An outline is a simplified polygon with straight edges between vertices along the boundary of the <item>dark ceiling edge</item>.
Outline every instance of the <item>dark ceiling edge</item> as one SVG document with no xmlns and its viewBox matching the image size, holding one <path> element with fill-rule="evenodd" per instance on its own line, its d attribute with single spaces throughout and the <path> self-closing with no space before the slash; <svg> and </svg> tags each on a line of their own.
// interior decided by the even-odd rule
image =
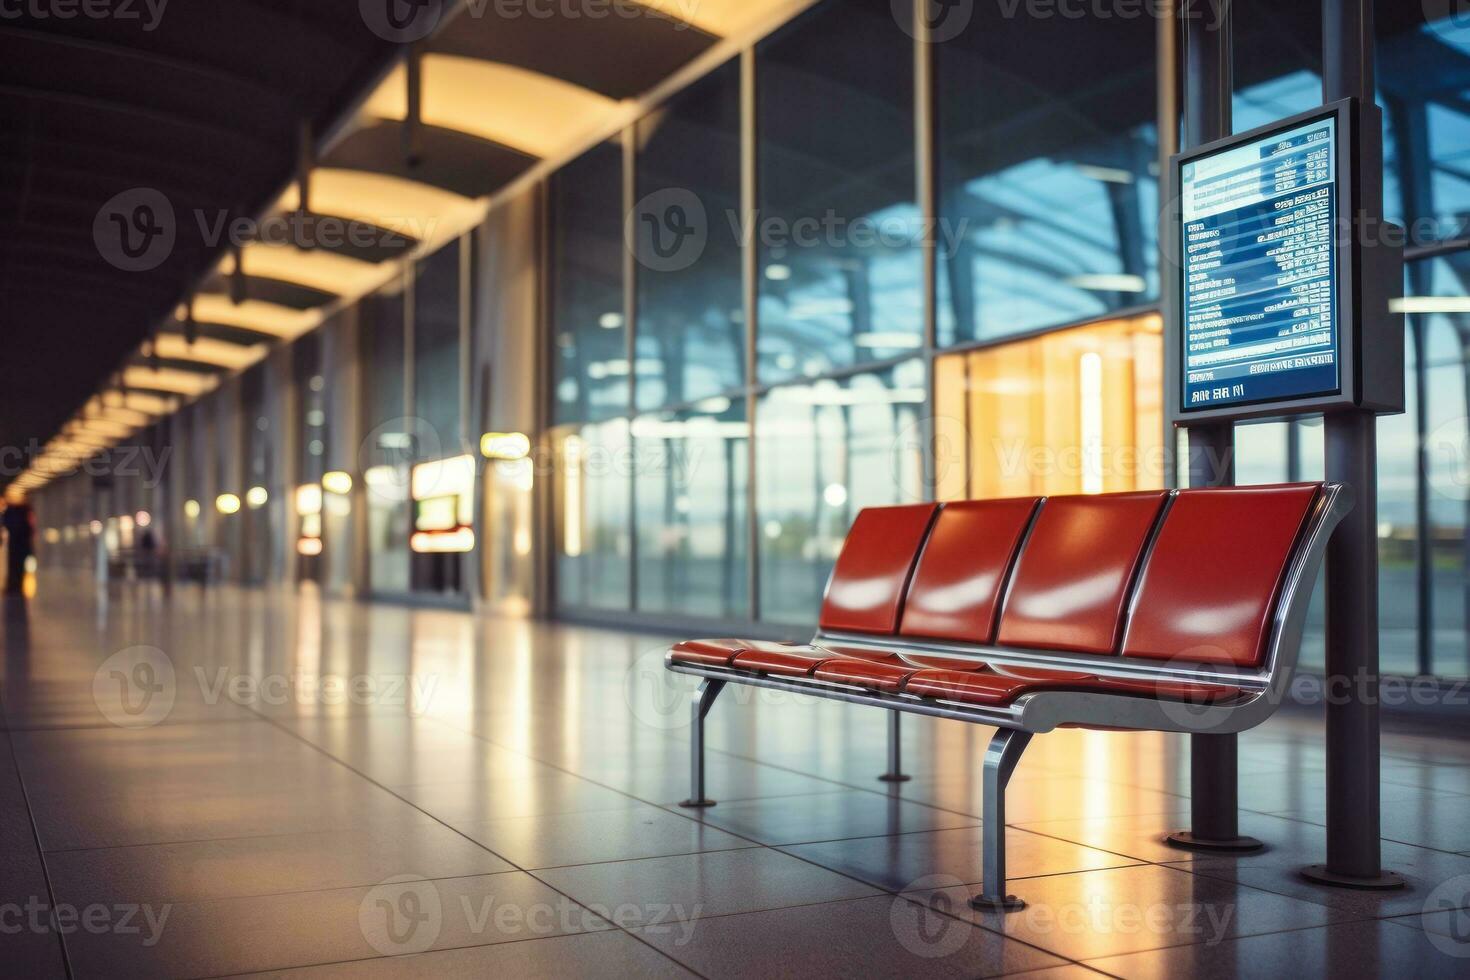
<svg viewBox="0 0 1470 980">
<path fill-rule="evenodd" d="M 403 58 L 408 46 L 384 41 L 381 58 L 349 76 L 339 90 L 346 96 L 311 121 L 317 158 L 323 155 L 345 136 L 357 111 Z M 71 418 L 129 364 L 134 352 L 129 352 L 120 362 L 94 376 L 90 386 L 92 392 L 52 426 L 44 438 L 37 437 L 36 444 L 44 446 L 59 435 Z M 158 312 L 156 319 L 160 322 L 202 286 L 223 255 L 225 247 L 222 243 L 205 252 L 203 264 L 188 277 L 189 286 L 181 289 L 172 302 Z M 251 203 L 247 211 L 260 219 L 295 178 L 295 166 L 286 165 L 262 200 Z M 0 495 L 22 473 L 0 473 Z M 158 425 L 159 418 L 144 429 Z M 190 399 L 180 398 L 181 404 Z"/>
</svg>

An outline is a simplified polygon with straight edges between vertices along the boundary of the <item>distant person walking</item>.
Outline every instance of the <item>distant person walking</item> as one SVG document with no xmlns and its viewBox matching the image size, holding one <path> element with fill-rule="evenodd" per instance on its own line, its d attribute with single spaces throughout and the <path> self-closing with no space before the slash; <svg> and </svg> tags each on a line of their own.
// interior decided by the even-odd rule
<svg viewBox="0 0 1470 980">
<path fill-rule="evenodd" d="M 8 501 L 5 511 L 0 517 L 0 527 L 4 532 L 7 558 L 6 564 L 5 594 L 10 595 L 22 595 L 27 560 L 33 553 L 35 523 L 34 514 L 30 506 L 22 501 L 12 499 Z"/>
</svg>

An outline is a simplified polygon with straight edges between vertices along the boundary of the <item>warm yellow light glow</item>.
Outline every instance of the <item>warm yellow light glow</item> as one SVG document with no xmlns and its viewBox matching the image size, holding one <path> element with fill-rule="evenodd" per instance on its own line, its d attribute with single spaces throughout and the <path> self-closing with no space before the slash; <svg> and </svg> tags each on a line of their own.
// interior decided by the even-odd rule
<svg viewBox="0 0 1470 980">
<path fill-rule="evenodd" d="M 151 523 L 151 516 L 149 512 L 139 510 L 134 517 L 135 526 L 141 529 L 149 527 Z"/>
<path fill-rule="evenodd" d="M 421 62 L 422 119 L 428 125 L 460 131 L 540 157 L 552 157 L 605 120 L 617 107 L 616 101 L 579 86 L 543 74 L 502 63 L 441 54 L 425 54 Z M 387 77 L 362 107 L 365 115 L 375 119 L 404 120 L 407 110 L 405 69 L 401 64 Z"/>
<path fill-rule="evenodd" d="M 168 392 L 189 397 L 196 397 L 212 390 L 219 384 L 215 375 L 170 368 L 135 367 L 124 368 L 122 381 L 129 387 Z"/>
<path fill-rule="evenodd" d="M 1389 306 L 1391 312 L 1414 314 L 1445 314 L 1470 313 L 1470 296 L 1412 296 L 1390 299 Z"/>
<path fill-rule="evenodd" d="M 125 438 L 133 433 L 134 427 L 118 422 L 98 417 L 83 417 L 76 422 L 73 428 L 74 432 L 89 433 L 103 438 L 120 439 Z"/>
<path fill-rule="evenodd" d="M 411 494 L 416 501 L 431 497 L 446 496 L 472 493 L 476 471 L 475 458 L 467 454 L 446 459 L 427 462 L 414 466 L 411 475 Z"/>
<path fill-rule="evenodd" d="M 241 503 L 240 499 L 237 495 L 230 493 L 226 493 L 218 496 L 215 503 L 218 512 L 225 515 L 231 515 L 237 513 L 241 507 Z"/>
<path fill-rule="evenodd" d="M 300 555 L 307 556 L 315 556 L 320 555 L 323 549 L 323 541 L 318 537 L 304 537 L 297 540 L 297 550 Z"/>
<path fill-rule="evenodd" d="M 241 328 L 288 340 L 294 339 L 320 323 L 320 316 L 315 310 L 299 310 L 282 305 L 249 299 L 235 305 L 227 296 L 219 294 L 199 294 L 194 301 L 195 320 L 201 323 L 212 323 Z M 247 270 L 251 264 L 247 258 Z"/>
<path fill-rule="evenodd" d="M 297 487 L 295 494 L 296 511 L 298 515 L 319 515 L 322 509 L 322 486 L 318 484 L 304 484 Z"/>
<path fill-rule="evenodd" d="M 350 493 L 353 485 L 352 477 L 349 473 L 342 471 L 329 471 L 323 475 L 321 485 L 325 491 L 332 494 L 343 495 Z"/>
<path fill-rule="evenodd" d="M 187 499 L 183 505 L 183 512 L 186 517 L 192 520 L 199 517 L 201 509 L 199 502 L 193 499 Z"/>
<path fill-rule="evenodd" d="M 1101 355 L 1094 350 L 1081 354 L 1078 371 L 1078 395 L 1082 493 L 1097 494 L 1102 492 L 1104 487 L 1103 456 L 1103 368 Z"/>
<path fill-rule="evenodd" d="M 459 223 L 477 210 L 474 200 L 433 186 L 381 173 L 331 168 L 316 168 L 311 173 L 310 200 L 313 212 L 357 221 L 398 232 L 419 240 L 433 238 L 440 222 Z M 277 206 L 282 211 L 296 210 L 300 192 L 293 184 L 279 200 Z M 248 274 L 258 275 L 251 250 L 246 250 L 245 265 Z M 484 108 L 495 100 L 482 90 L 475 96 Z M 313 255 L 327 254 L 318 249 L 307 253 Z"/>
<path fill-rule="evenodd" d="M 132 391 L 125 392 L 118 389 L 111 389 L 101 393 L 99 399 L 106 411 L 117 408 L 147 416 L 156 417 L 172 413 L 178 407 L 172 398 Z"/>
<path fill-rule="evenodd" d="M 299 534 L 303 537 L 321 537 L 322 529 L 322 515 L 319 513 L 302 515 Z"/>
<path fill-rule="evenodd" d="M 786 9 L 793 14 L 810 5 L 809 0 L 699 0 L 692 2 L 685 0 L 638 0 L 642 4 L 676 20 L 718 37 L 728 37 L 758 25 L 764 19 L 779 20 L 779 11 Z"/>
<path fill-rule="evenodd" d="M 269 496 L 267 489 L 265 487 L 257 485 L 248 489 L 245 496 L 245 500 L 248 506 L 252 509 L 258 509 L 264 506 L 268 502 Z"/>
<path fill-rule="evenodd" d="M 579 436 L 568 435 L 563 444 L 563 506 L 562 523 L 563 527 L 562 546 L 564 554 L 570 557 L 579 557 L 582 551 L 582 469 L 583 441 Z"/>
<path fill-rule="evenodd" d="M 242 345 L 207 337 L 198 337 L 191 345 L 182 335 L 169 333 L 159 335 L 154 342 L 154 349 L 158 357 L 171 360 L 191 361 L 231 370 L 242 370 L 257 362 L 265 356 L 269 349 L 265 344 Z"/>
<path fill-rule="evenodd" d="M 375 287 L 384 279 L 385 271 L 372 263 L 321 250 L 304 250 L 282 244 L 253 242 L 243 249 L 243 259 L 246 275 L 285 281 L 336 294 L 356 295 Z M 221 267 L 225 274 L 232 264 L 227 258 Z"/>
<path fill-rule="evenodd" d="M 503 460 L 515 460 L 524 458 L 529 454 L 531 446 L 529 438 L 525 434 L 518 432 L 501 433 L 493 432 L 483 434 L 480 443 L 481 454 L 487 458 Z"/>
<path fill-rule="evenodd" d="M 410 539 L 410 548 L 417 553 L 456 553 L 472 551 L 474 544 L 474 534 L 471 529 L 462 527 L 450 532 L 415 532 Z"/>
<path fill-rule="evenodd" d="M 89 410 L 89 417 L 96 419 L 101 419 L 112 423 L 119 424 L 135 429 L 149 424 L 153 417 L 146 412 L 118 405 L 102 404 Z"/>
</svg>

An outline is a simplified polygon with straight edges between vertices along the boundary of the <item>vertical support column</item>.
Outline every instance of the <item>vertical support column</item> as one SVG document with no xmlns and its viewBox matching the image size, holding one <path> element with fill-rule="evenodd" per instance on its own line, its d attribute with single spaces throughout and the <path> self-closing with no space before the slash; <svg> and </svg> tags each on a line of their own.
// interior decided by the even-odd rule
<svg viewBox="0 0 1470 980">
<path fill-rule="evenodd" d="M 1005 857 L 1005 792 L 1010 778 L 1032 736 L 1031 732 L 1002 728 L 993 735 L 984 760 L 982 837 L 983 841 L 982 892 L 970 899 L 970 906 L 978 910 L 1005 913 L 1025 908 L 1026 902 L 1007 892 L 1007 873 Z"/>
<path fill-rule="evenodd" d="M 887 735 L 887 770 L 878 777 L 883 782 L 901 782 L 911 780 L 910 776 L 903 773 L 901 762 L 901 713 L 895 710 L 888 710 Z"/>
<path fill-rule="evenodd" d="M 1232 13 L 1229 0 L 1218 6 L 1218 21 L 1211 21 L 1214 12 L 1204 0 L 1182 0 L 1180 8 L 1185 38 L 1185 120 L 1184 147 L 1191 148 L 1231 135 L 1233 86 Z M 1172 845 L 1183 849 L 1249 853 L 1263 847 L 1259 840 L 1238 834 L 1238 746 L 1235 734 L 1191 734 L 1191 829 L 1174 832 L 1165 839 Z M 1194 426 L 1188 430 L 1188 486 L 1195 487 L 1228 486 L 1234 484 L 1233 425 L 1227 421 Z"/>
<path fill-rule="evenodd" d="M 706 798 L 706 786 L 704 726 L 705 719 L 715 700 L 726 684 L 725 680 L 705 679 L 691 698 L 691 796 L 678 805 L 688 808 L 700 808 L 714 806 L 716 801 Z"/>
<path fill-rule="evenodd" d="M 1326 590 L 1326 637 L 1327 861 L 1302 869 L 1305 877 L 1320 884 L 1369 889 L 1403 888 L 1402 876 L 1382 870 L 1380 839 L 1378 675 L 1379 667 L 1376 478 L 1376 418 L 1370 411 L 1346 410 L 1325 417 L 1325 479 L 1350 486 L 1357 503 L 1338 526 L 1328 546 Z M 1372 0 L 1323 0 L 1323 101 L 1353 97 L 1366 107 L 1374 102 L 1374 36 Z M 1354 142 L 1357 158 L 1352 162 L 1354 235 L 1360 235 L 1382 214 L 1382 174 L 1363 172 L 1382 163 L 1362 148 L 1376 145 L 1379 134 L 1358 133 Z M 1359 279 L 1349 316 L 1363 315 L 1363 283 Z"/>
</svg>

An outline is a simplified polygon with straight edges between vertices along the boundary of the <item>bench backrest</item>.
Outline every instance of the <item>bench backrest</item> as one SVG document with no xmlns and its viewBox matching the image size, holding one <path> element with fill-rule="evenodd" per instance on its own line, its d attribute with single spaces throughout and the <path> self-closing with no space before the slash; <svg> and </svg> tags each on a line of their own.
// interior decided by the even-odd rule
<svg viewBox="0 0 1470 980">
<path fill-rule="evenodd" d="M 1300 559 L 1308 527 L 1332 488 L 1304 483 L 1277 485 L 956 502 L 865 509 L 857 516 L 829 582 L 820 620 L 820 634 L 894 639 L 897 643 L 1113 658 L 1140 664 L 1160 662 L 1250 672 L 1265 667 L 1292 563 Z"/>
</svg>

